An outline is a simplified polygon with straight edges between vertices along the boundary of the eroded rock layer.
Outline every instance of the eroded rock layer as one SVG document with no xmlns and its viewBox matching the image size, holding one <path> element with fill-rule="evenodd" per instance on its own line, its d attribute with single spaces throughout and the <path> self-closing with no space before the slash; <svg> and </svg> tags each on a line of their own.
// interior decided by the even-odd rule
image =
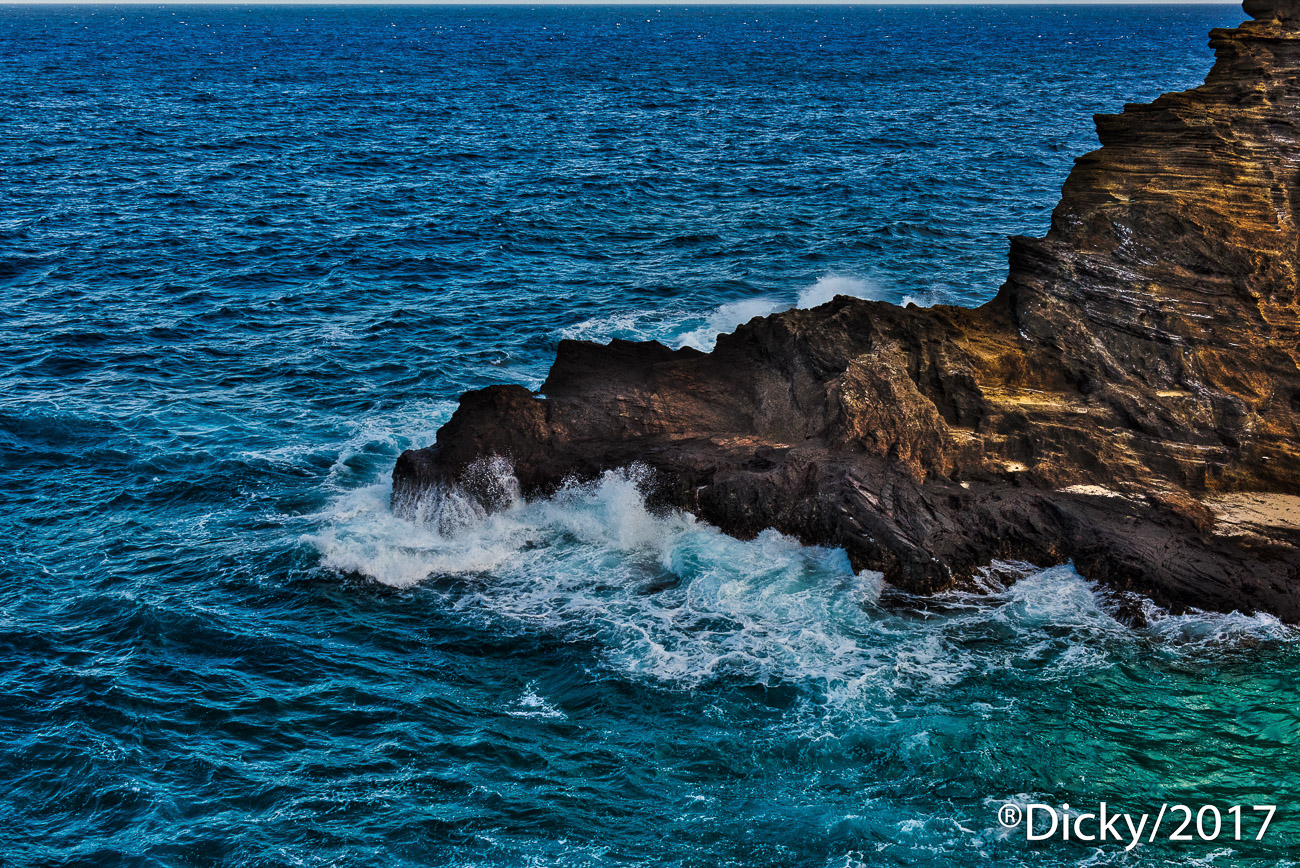
<svg viewBox="0 0 1300 868">
<path fill-rule="evenodd" d="M 994 299 L 979 309 L 902 307 L 850 298 L 754 320 L 718 340 L 712 353 L 618 340 L 607 346 L 565 340 L 539 396 L 515 385 L 468 392 L 432 447 L 403 453 L 394 471 L 394 505 L 409 506 L 433 488 L 462 483 L 466 468 L 487 455 L 508 457 L 526 495 L 546 494 L 567 476 L 584 477 L 639 461 L 657 470 L 658 497 L 742 537 L 773 527 L 811 543 L 843 546 L 856 567 L 882 570 L 892 584 L 921 593 L 948 587 L 998 558 L 1047 564 L 1072 560 L 1083 575 L 1150 595 L 1165 606 L 1269 611 L 1300 622 L 1300 502 L 1289 495 L 1300 490 L 1300 308 L 1297 301 L 1300 236 L 1294 217 L 1300 191 L 1300 4 L 1249 0 L 1251 22 L 1210 34 L 1218 59 L 1203 86 L 1096 119 L 1102 148 L 1076 161 L 1045 239 L 1013 238 L 1009 278 Z"/>
</svg>

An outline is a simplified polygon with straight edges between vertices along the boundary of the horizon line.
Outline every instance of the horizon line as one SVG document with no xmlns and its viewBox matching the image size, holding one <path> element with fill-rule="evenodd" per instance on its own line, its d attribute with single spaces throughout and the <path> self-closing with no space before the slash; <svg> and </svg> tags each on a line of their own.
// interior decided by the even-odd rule
<svg viewBox="0 0 1300 868">
<path fill-rule="evenodd" d="M 1231 6 L 1240 10 L 1241 3 L 1230 0 L 885 0 L 878 2 L 859 0 L 714 0 L 664 0 L 658 3 L 646 0 L 478 0 L 0 0 L 0 7 L 118 7 L 122 6 L 305 7 L 348 7 L 355 6 L 378 7 L 485 7 L 498 6 L 521 7 L 609 7 L 632 8 L 685 7 L 745 7 L 768 6 L 812 7 L 874 7 L 980 6 L 1075 7 L 1210 6 Z"/>
</svg>

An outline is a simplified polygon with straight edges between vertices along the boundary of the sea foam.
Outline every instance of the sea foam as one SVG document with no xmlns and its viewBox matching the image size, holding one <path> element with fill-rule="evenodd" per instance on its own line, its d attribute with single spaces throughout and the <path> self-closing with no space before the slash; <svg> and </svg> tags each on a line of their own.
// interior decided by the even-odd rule
<svg viewBox="0 0 1300 868">
<path fill-rule="evenodd" d="M 713 348 L 719 335 L 728 334 L 756 317 L 763 317 L 795 308 L 808 309 L 822 305 L 841 295 L 862 299 L 924 304 L 922 296 L 905 295 L 891 291 L 874 279 L 829 272 L 791 297 L 767 295 L 727 302 L 706 312 L 661 309 L 618 313 L 595 318 L 561 329 L 558 335 L 563 338 L 604 342 L 616 338 L 641 341 L 656 340 L 674 348 L 689 347 L 707 352 Z"/>
<path fill-rule="evenodd" d="M 836 704 L 888 705 L 900 694 L 939 695 L 1013 671 L 1033 671 L 1037 680 L 1068 680 L 1112 666 L 1148 645 L 1176 654 L 1194 653 L 1208 643 L 1291 641 L 1296 633 L 1270 617 L 1203 613 L 1172 615 L 1148 604 L 1147 627 L 1133 628 L 1118 620 L 1113 600 L 1066 565 L 1043 570 L 1026 564 L 998 564 L 978 588 L 912 600 L 896 593 L 888 606 L 879 605 L 884 583 L 878 573 L 853 571 L 843 550 L 806 546 L 771 529 L 750 540 L 735 539 L 681 511 L 651 509 L 644 495 L 653 478 L 644 466 L 612 471 L 589 483 L 568 482 L 552 497 L 527 502 L 519 496 L 506 462 L 486 462 L 478 472 L 500 475 L 500 490 L 514 493 L 490 513 L 457 489 L 434 492 L 412 511 L 390 511 L 388 483 L 375 484 L 341 496 L 308 541 L 320 551 L 324 567 L 406 589 L 430 577 L 458 579 L 429 583 L 424 592 L 442 596 L 446 606 L 498 630 L 541 631 L 599 648 L 604 664 L 627 677 L 686 687 L 715 683 L 798 686 Z"/>
</svg>

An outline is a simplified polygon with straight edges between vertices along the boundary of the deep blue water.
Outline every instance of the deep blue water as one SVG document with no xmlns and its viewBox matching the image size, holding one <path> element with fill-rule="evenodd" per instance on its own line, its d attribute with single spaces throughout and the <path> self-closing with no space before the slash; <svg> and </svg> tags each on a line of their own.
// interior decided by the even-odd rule
<svg viewBox="0 0 1300 868">
<path fill-rule="evenodd" d="M 1096 146 L 1091 115 L 1198 83 L 1211 64 L 1205 33 L 1243 18 L 1237 7 L 913 8 L 0 8 L 0 299 L 0 865 L 441 866 L 1284 865 L 1300 834 L 1300 635 L 1268 617 L 1152 614 L 1151 627 L 1130 628 L 1066 565 L 978 595 L 879 606 L 879 579 L 852 573 L 841 553 L 800 547 L 774 534 L 742 544 L 679 515 L 647 514 L 633 472 L 488 518 L 447 506 L 442 524 L 410 524 L 387 513 L 387 476 L 400 449 L 429 442 L 462 390 L 504 380 L 538 384 L 560 337 L 645 337 L 701 345 L 748 316 L 843 291 L 897 300 L 981 302 L 1001 283 L 1009 233 L 1042 234 L 1073 157 Z M 1031 845 L 998 829 L 1002 802 L 1105 800 L 1141 811 L 1172 801 L 1281 805 L 1266 841 L 1142 845 L 1129 854 L 1075 843 Z"/>
</svg>

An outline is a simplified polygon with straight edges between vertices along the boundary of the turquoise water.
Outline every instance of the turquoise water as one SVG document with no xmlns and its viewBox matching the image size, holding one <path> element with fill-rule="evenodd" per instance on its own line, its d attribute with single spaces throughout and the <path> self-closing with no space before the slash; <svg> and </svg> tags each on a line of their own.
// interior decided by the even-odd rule
<svg viewBox="0 0 1300 868">
<path fill-rule="evenodd" d="M 684 516 L 646 511 L 637 467 L 489 517 L 451 500 L 414 524 L 387 512 L 388 474 L 400 449 L 430 442 L 462 390 L 504 380 L 539 384 L 559 338 L 651 337 L 701 347 L 748 316 L 846 293 L 895 300 L 980 302 L 1002 281 L 1008 233 L 1041 234 L 1073 157 L 1095 146 L 1091 115 L 1199 82 L 1211 62 L 1204 34 L 1243 17 L 1230 7 L 1144 8 L 0 8 L 0 66 L 9 123 L 0 145 L 0 361 L 0 539 L 0 865 L 656 865 L 1287 865 L 1297 837 L 1300 636 L 1267 616 L 1148 613 L 1149 626 L 1129 628 L 1112 617 L 1118 603 L 1063 565 L 978 594 L 911 600 L 850 569 L 841 552 L 805 548 L 772 533 L 740 543 Z M 1102 801 L 1153 815 L 1162 803 L 1279 805 L 1266 839 L 1094 846 L 1078 841 L 1030 844 L 996 822 L 1002 804 Z"/>
</svg>

